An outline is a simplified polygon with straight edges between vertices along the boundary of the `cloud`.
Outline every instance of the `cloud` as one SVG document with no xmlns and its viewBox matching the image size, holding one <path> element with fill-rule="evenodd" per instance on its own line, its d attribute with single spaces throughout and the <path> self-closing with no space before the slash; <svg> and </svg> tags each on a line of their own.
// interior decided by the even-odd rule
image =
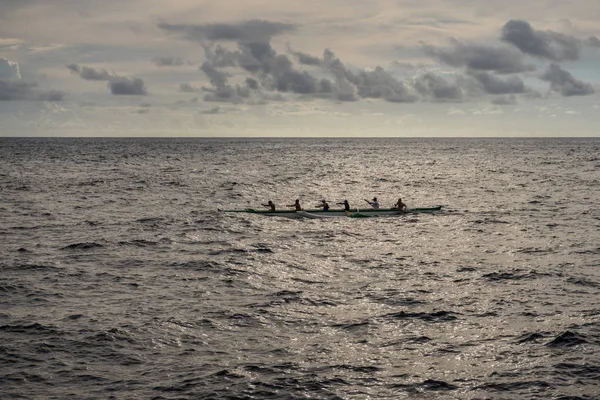
<svg viewBox="0 0 600 400">
<path fill-rule="evenodd" d="M 290 46 L 288 44 L 288 51 L 297 59 L 300 64 L 304 65 L 308 65 L 317 66 L 321 64 L 322 60 L 318 57 L 313 56 L 306 53 L 301 52 L 292 50 Z"/>
<path fill-rule="evenodd" d="M 99 70 L 89 67 L 76 64 L 70 64 L 65 66 L 74 73 L 78 74 L 83 80 L 100 81 L 108 81 L 107 87 L 113 95 L 146 95 L 147 91 L 144 82 L 141 78 L 132 78 L 124 77 L 109 73 L 103 69 Z"/>
<path fill-rule="evenodd" d="M 155 57 L 151 60 L 155 65 L 160 67 L 169 66 L 181 66 L 185 64 L 183 60 L 181 58 L 177 57 Z"/>
<path fill-rule="evenodd" d="M 320 98 L 328 98 L 340 101 L 356 101 L 362 98 L 378 98 L 391 102 L 413 102 L 418 100 L 417 94 L 407 85 L 395 78 L 380 66 L 373 70 L 354 72 L 350 70 L 329 50 L 325 50 L 323 58 L 318 60 L 323 72 L 333 75 L 333 81 L 323 77 L 317 77 L 310 72 L 297 69 L 290 58 L 283 54 L 278 54 L 268 42 L 238 42 L 236 50 L 231 50 L 218 46 L 204 45 L 206 61 L 200 68 L 210 80 L 212 87 L 202 89 L 208 93 L 204 99 L 208 101 L 219 101 L 235 103 L 252 102 L 263 102 L 267 100 L 282 101 L 282 97 L 276 93 L 287 93 Z M 244 86 L 228 84 L 230 73 L 223 68 L 237 67 L 249 74 Z M 304 53 L 294 52 L 296 56 Z"/>
<path fill-rule="evenodd" d="M 345 65 L 337 58 L 333 52 L 329 50 L 325 50 L 323 58 L 323 64 L 327 69 L 335 77 L 335 86 L 323 81 L 321 87 L 327 87 L 332 91 L 337 99 L 343 101 L 354 101 L 360 98 L 380 98 L 389 102 L 414 102 L 418 100 L 418 96 L 409 87 L 399 80 L 394 77 L 382 67 L 378 66 L 373 70 L 366 70 L 355 73 L 345 67 Z"/>
<path fill-rule="evenodd" d="M 79 75 L 82 79 L 86 80 L 97 81 L 107 81 L 116 75 L 112 75 L 103 69 L 99 70 L 89 67 L 85 66 L 81 66 L 77 64 L 70 64 L 65 66 L 74 73 Z"/>
<path fill-rule="evenodd" d="M 480 71 L 481 72 L 471 72 L 470 74 L 482 87 L 486 93 L 493 94 L 512 94 L 525 93 L 531 91 L 531 89 L 527 88 L 524 83 L 519 77 L 513 76 L 503 80 L 489 73 Z"/>
<path fill-rule="evenodd" d="M 553 61 L 575 61 L 580 58 L 581 40 L 564 34 L 552 31 L 540 31 L 534 30 L 528 22 L 520 20 L 510 20 L 503 26 L 501 40 L 513 45 L 524 53 Z"/>
<path fill-rule="evenodd" d="M 550 89 L 559 93 L 563 96 L 582 96 L 589 95 L 594 93 L 594 89 L 592 85 L 575 79 L 569 72 L 564 70 L 559 65 L 552 63 L 541 77 L 542 80 L 550 82 Z"/>
<path fill-rule="evenodd" d="M 0 79 L 15 79 L 20 80 L 21 76 L 18 62 L 13 62 L 5 58 L 0 58 Z"/>
<path fill-rule="evenodd" d="M 180 84 L 179 89 L 181 92 L 190 93 L 196 93 L 200 91 L 201 89 L 195 87 L 188 83 L 182 83 L 184 84 Z"/>
<path fill-rule="evenodd" d="M 158 23 L 159 28 L 169 32 L 182 35 L 185 39 L 193 41 L 203 41 L 207 40 L 212 41 L 226 40 L 240 42 L 262 42 L 269 41 L 272 37 L 295 30 L 295 26 L 291 24 L 267 21 L 265 20 L 250 20 L 236 23 L 202 24 L 180 24 Z"/>
<path fill-rule="evenodd" d="M 593 47 L 600 47 L 600 39 L 597 38 L 599 37 L 593 36 L 592 36 L 588 38 L 586 42 L 587 44 Z"/>
<path fill-rule="evenodd" d="M 0 79 L 0 101 L 14 101 L 18 100 L 35 101 L 61 101 L 64 97 L 64 93 L 56 90 L 42 91 L 37 88 L 37 83 L 33 82 L 25 82 L 21 80 L 4 80 Z"/>
<path fill-rule="evenodd" d="M 147 93 L 144 82 L 141 78 L 114 77 L 109 81 L 108 86 L 110 90 L 113 95 L 146 95 Z"/>
<path fill-rule="evenodd" d="M 454 67 L 465 67 L 472 70 L 479 71 L 491 71 L 502 74 L 516 73 L 535 70 L 534 66 L 525 62 L 522 54 L 508 47 L 497 47 L 477 45 L 468 45 L 454 40 L 454 47 L 447 49 L 439 48 L 428 45 L 423 45 L 423 49 L 427 55 L 434 58 L 444 64 Z"/>
<path fill-rule="evenodd" d="M 464 91 L 457 83 L 448 82 L 445 78 L 430 72 L 428 72 L 414 79 L 414 87 L 424 96 L 435 101 L 463 101 Z"/>
</svg>

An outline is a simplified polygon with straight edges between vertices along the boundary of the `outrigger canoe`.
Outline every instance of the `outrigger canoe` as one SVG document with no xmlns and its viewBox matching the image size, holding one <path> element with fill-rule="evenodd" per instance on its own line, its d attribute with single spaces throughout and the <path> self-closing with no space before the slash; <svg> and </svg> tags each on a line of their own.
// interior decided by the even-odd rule
<svg viewBox="0 0 600 400">
<path fill-rule="evenodd" d="M 419 208 L 410 208 L 405 211 L 401 211 L 393 208 L 383 209 L 352 209 L 349 211 L 338 209 L 325 211 L 321 209 L 310 209 L 301 211 L 289 210 L 277 210 L 273 211 L 269 210 L 241 209 L 243 210 L 219 210 L 219 211 L 231 213 L 248 213 L 269 216 L 275 216 L 293 218 L 309 218 L 320 219 L 339 217 L 362 218 L 385 216 L 396 216 L 408 214 L 427 213 L 432 213 L 441 210 L 442 206 Z"/>
</svg>

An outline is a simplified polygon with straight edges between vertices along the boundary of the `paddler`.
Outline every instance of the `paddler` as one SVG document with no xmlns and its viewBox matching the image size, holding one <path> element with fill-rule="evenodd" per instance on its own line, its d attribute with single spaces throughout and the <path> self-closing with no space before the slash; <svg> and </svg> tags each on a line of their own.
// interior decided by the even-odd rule
<svg viewBox="0 0 600 400">
<path fill-rule="evenodd" d="M 265 207 L 269 208 L 271 212 L 276 210 L 276 207 L 274 203 L 270 200 L 269 200 L 267 204 L 261 204 Z"/>
<path fill-rule="evenodd" d="M 316 207 L 322 207 L 322 211 L 328 211 L 329 209 L 329 205 L 326 201 L 326 200 L 322 199 L 324 200 L 321 200 L 321 205 Z"/>
<path fill-rule="evenodd" d="M 302 208 L 300 204 L 299 199 L 296 199 L 294 204 L 292 205 L 287 205 L 287 207 L 291 207 L 295 208 L 295 211 L 302 211 Z"/>
<path fill-rule="evenodd" d="M 348 200 L 345 200 L 341 203 L 335 203 L 339 205 L 344 205 L 344 210 L 346 211 L 350 211 L 350 206 Z"/>
<path fill-rule="evenodd" d="M 364 199 L 366 202 L 370 204 L 373 209 L 379 209 L 379 203 L 376 197 L 375 197 L 371 200 L 373 201 L 370 201 L 366 199 Z"/>
<path fill-rule="evenodd" d="M 406 212 L 407 207 L 405 203 L 403 203 L 401 198 L 399 198 L 397 202 L 394 204 L 392 208 L 395 208 L 401 211 Z"/>
</svg>

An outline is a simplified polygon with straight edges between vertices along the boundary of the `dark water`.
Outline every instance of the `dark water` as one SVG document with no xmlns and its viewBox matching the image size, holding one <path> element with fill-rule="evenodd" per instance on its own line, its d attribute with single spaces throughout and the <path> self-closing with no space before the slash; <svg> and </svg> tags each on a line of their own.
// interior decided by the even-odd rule
<svg viewBox="0 0 600 400">
<path fill-rule="evenodd" d="M 0 139 L 0 399 L 546 399 L 600 399 L 600 139 L 436 139 L 410 140 L 358 139 L 351 140 L 7 139 Z M 299 197 L 305 206 L 316 205 L 322 197 L 333 203 L 346 199 L 360 206 L 374 195 L 387 207 L 400 197 L 410 206 L 444 205 L 444 211 L 435 214 L 370 219 L 298 220 L 216 212 L 217 208 L 245 208 L 272 200 L 281 207 Z"/>
</svg>

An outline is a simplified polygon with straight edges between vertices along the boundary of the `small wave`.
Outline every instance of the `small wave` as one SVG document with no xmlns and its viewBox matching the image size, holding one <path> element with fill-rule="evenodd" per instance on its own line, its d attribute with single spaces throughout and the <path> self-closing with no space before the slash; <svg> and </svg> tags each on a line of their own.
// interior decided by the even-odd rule
<svg viewBox="0 0 600 400">
<path fill-rule="evenodd" d="M 294 278 L 290 278 L 294 281 L 305 284 L 323 284 L 326 282 L 322 281 L 314 281 L 306 279 L 298 278 L 292 277 Z"/>
<path fill-rule="evenodd" d="M 543 249 L 531 247 L 527 247 L 529 248 L 523 248 L 516 250 L 516 252 L 521 253 L 528 254 L 547 253 L 552 253 L 555 251 L 552 249 Z"/>
<path fill-rule="evenodd" d="M 189 270 L 200 271 L 211 271 L 222 270 L 222 266 L 217 262 L 201 261 L 188 261 L 190 262 L 173 263 L 168 266 L 171 268 L 177 268 Z"/>
<path fill-rule="evenodd" d="M 550 274 L 539 273 L 535 271 L 526 272 L 521 274 L 518 269 L 513 272 L 498 272 L 490 273 L 482 275 L 482 277 L 491 281 L 519 280 L 526 280 L 535 279 L 542 276 L 547 276 Z"/>
<path fill-rule="evenodd" d="M 571 277 L 567 279 L 567 282 L 575 285 L 582 286 L 597 288 L 600 288 L 600 283 L 593 281 L 588 280 L 581 278 L 577 278 Z"/>
<path fill-rule="evenodd" d="M 582 377 L 594 379 L 596 382 L 600 382 L 600 366 L 596 365 L 583 364 L 567 363 L 559 363 L 554 366 L 555 369 L 560 370 L 561 374 L 564 374 L 573 377 L 582 378 Z"/>
<path fill-rule="evenodd" d="M 40 375 L 36 374 L 31 374 L 26 372 L 20 371 L 22 372 L 15 372 L 5 375 L 0 381 L 0 387 L 2 387 L 1 383 L 4 381 L 10 382 L 21 383 L 25 385 L 28 383 L 42 383 L 46 382 L 46 379 Z M 14 398 L 18 399 L 19 398 L 28 398 L 19 396 Z"/>
<path fill-rule="evenodd" d="M 516 342 L 519 343 L 523 343 L 536 342 L 540 339 L 544 337 L 542 334 L 538 333 L 527 333 L 518 338 Z"/>
<path fill-rule="evenodd" d="M 49 270 L 61 270 L 61 268 L 49 265 L 39 264 L 17 264 L 15 265 L 10 265 L 6 266 L 0 265 L 0 270 L 4 270 L 27 271 L 33 271 L 40 270 L 38 271 Z"/>
<path fill-rule="evenodd" d="M 323 367 L 316 370 L 316 371 L 321 372 L 326 372 L 332 370 L 344 370 L 362 373 L 373 373 L 384 370 L 382 368 L 374 366 L 358 366 L 346 364 L 337 364 L 334 365 Z"/>
<path fill-rule="evenodd" d="M 441 391 L 449 391 L 457 389 L 458 387 L 454 385 L 448 383 L 444 381 L 433 380 L 427 379 L 420 386 L 426 390 Z"/>
<path fill-rule="evenodd" d="M 483 220 L 476 220 L 472 222 L 475 224 L 509 224 L 509 222 L 495 219 L 485 219 Z"/>
<path fill-rule="evenodd" d="M 437 380 L 427 379 L 421 383 L 411 384 L 394 384 L 390 385 L 391 388 L 398 389 L 402 390 L 411 394 L 418 395 L 424 391 L 452 391 L 458 389 L 458 386 L 443 381 Z"/>
<path fill-rule="evenodd" d="M 105 247 L 103 245 L 95 242 L 81 242 L 83 243 L 79 243 L 71 244 L 61 248 L 61 250 L 90 250 L 92 249 Z"/>
<path fill-rule="evenodd" d="M 566 331 L 558 336 L 550 342 L 545 345 L 551 347 L 571 347 L 586 343 L 588 343 L 585 337 L 576 333 L 570 331 Z"/>
<path fill-rule="evenodd" d="M 368 328 L 370 324 L 369 324 L 368 320 L 364 322 L 353 323 L 345 324 L 338 324 L 330 325 L 334 328 L 338 328 L 347 331 L 354 331 L 361 330 L 365 328 Z"/>
<path fill-rule="evenodd" d="M 47 326 L 36 322 L 31 324 L 25 325 L 18 324 L 12 325 L 4 325 L 0 326 L 0 331 L 15 333 L 26 334 L 55 334 L 59 332 L 55 328 L 51 326 Z"/>
<path fill-rule="evenodd" d="M 142 223 L 157 223 L 165 220 L 161 217 L 149 217 L 147 218 L 143 218 L 135 220 L 135 222 Z"/>
<path fill-rule="evenodd" d="M 117 342 L 124 341 L 131 344 L 137 343 L 135 339 L 127 330 L 120 328 L 113 328 L 101 332 L 87 338 L 85 339 L 91 343 L 104 342 Z"/>
<path fill-rule="evenodd" d="M 127 246 L 144 247 L 154 246 L 158 244 L 158 242 L 145 240 L 141 239 L 137 239 L 135 240 L 127 241 L 123 241 L 119 242 L 119 245 L 123 246 Z"/>
<path fill-rule="evenodd" d="M 413 313 L 401 311 L 401 312 L 387 314 L 383 317 L 388 317 L 394 319 L 419 319 L 425 321 L 431 322 L 435 322 L 452 321 L 457 319 L 453 312 L 444 311 L 440 311 L 429 313 L 425 313 L 417 312 Z"/>
<path fill-rule="evenodd" d="M 549 382 L 534 380 L 532 381 L 511 382 L 495 383 L 491 383 L 478 386 L 474 389 L 479 389 L 502 392 L 510 392 L 520 390 L 537 390 L 551 387 L 552 386 Z"/>
<path fill-rule="evenodd" d="M 600 254 L 600 247 L 593 249 L 579 250 L 572 253 L 579 254 L 592 254 L 597 255 L 595 254 Z"/>
<path fill-rule="evenodd" d="M 426 336 L 416 336 L 412 337 L 409 337 L 401 340 L 397 340 L 383 344 L 382 347 L 390 347 L 399 346 L 403 345 L 407 343 L 412 344 L 422 344 L 427 343 L 432 341 L 432 339 Z"/>
</svg>

